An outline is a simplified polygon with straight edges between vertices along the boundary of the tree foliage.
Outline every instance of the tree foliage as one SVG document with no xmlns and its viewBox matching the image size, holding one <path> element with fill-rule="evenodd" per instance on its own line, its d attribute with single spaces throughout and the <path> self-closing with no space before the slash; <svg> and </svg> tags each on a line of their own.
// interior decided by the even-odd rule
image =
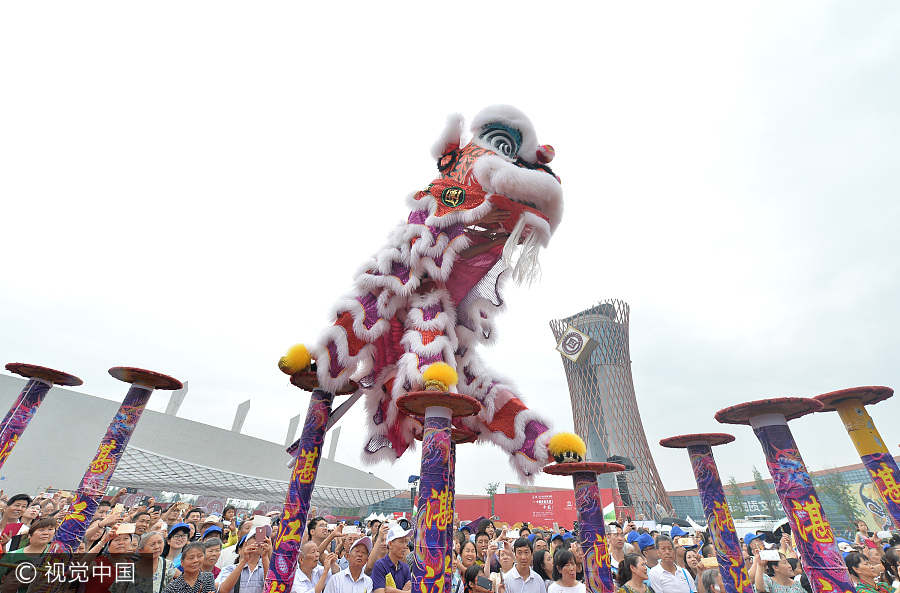
<svg viewBox="0 0 900 593">
<path fill-rule="evenodd" d="M 744 507 L 743 503 L 744 499 L 743 495 L 734 476 L 728 478 L 727 487 L 727 501 L 732 514 L 732 517 L 736 519 L 743 519 L 745 515 Z"/>
<path fill-rule="evenodd" d="M 765 502 L 768 508 L 769 515 L 775 518 L 782 515 L 780 503 L 767 482 L 764 479 L 757 467 L 753 466 L 752 471 L 753 473 L 754 485 L 759 492 L 763 502 Z"/>
<path fill-rule="evenodd" d="M 850 485 L 845 482 L 838 471 L 834 471 L 816 477 L 814 481 L 817 492 L 820 497 L 822 504 L 828 506 L 827 517 L 836 533 L 854 531 L 854 521 L 864 518 L 864 512 L 853 495 Z"/>
</svg>

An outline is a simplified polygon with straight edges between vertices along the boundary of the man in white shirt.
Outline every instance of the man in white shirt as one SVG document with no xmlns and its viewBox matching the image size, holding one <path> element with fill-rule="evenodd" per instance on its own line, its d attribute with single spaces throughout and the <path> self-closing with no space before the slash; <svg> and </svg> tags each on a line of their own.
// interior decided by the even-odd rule
<svg viewBox="0 0 900 593">
<path fill-rule="evenodd" d="M 372 579 L 362 571 L 368 560 L 372 547 L 372 540 L 367 536 L 356 540 L 352 545 L 348 554 L 348 568 L 340 571 L 329 578 L 325 586 L 324 593 L 373 593 Z"/>
<path fill-rule="evenodd" d="M 657 536 L 656 541 L 656 548 L 659 555 L 659 563 L 648 571 L 650 584 L 655 593 L 692 593 L 696 590 L 694 581 L 686 569 L 679 567 L 675 564 L 675 553 L 673 544 L 670 538 L 666 536 Z"/>
<path fill-rule="evenodd" d="M 532 551 L 527 538 L 518 538 L 513 545 L 515 560 L 515 566 L 502 576 L 505 587 L 506 593 L 546 593 L 546 586 L 542 578 L 532 570 Z"/>
<path fill-rule="evenodd" d="M 231 593 L 234 589 L 235 585 L 239 584 L 240 593 L 262 593 L 271 555 L 271 542 L 266 538 L 258 542 L 254 534 L 244 536 L 237 544 L 239 558 L 238 563 L 223 568 L 215 582 L 218 593 Z"/>
<path fill-rule="evenodd" d="M 324 566 L 331 566 L 335 558 L 335 554 L 327 553 L 321 555 L 323 563 L 319 564 L 320 555 L 317 544 L 311 540 L 301 546 L 298 566 L 295 575 L 291 593 L 323 593 L 325 587 L 332 570 L 325 570 Z"/>
</svg>

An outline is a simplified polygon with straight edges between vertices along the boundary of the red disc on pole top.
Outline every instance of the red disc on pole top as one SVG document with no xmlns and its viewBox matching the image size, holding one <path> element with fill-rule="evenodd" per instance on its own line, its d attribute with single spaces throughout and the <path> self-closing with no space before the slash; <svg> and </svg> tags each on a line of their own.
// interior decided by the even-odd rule
<svg viewBox="0 0 900 593">
<path fill-rule="evenodd" d="M 60 371 L 46 367 L 24 363 L 9 363 L 4 366 L 9 371 L 24 377 L 38 379 L 53 384 L 65 386 L 78 386 L 84 384 L 81 379 L 73 375 Z"/>
<path fill-rule="evenodd" d="M 870 405 L 878 403 L 889 398 L 893 395 L 893 389 L 885 386 L 861 386 L 831 392 L 819 395 L 812 398 L 824 404 L 823 412 L 836 411 L 836 406 L 839 402 L 851 399 L 860 399 L 863 405 Z"/>
<path fill-rule="evenodd" d="M 181 389 L 183 385 L 180 381 L 170 376 L 161 373 L 133 367 L 113 367 L 108 371 L 111 376 L 122 381 L 154 389 L 173 390 Z"/>
<path fill-rule="evenodd" d="M 410 392 L 398 398 L 397 403 L 399 410 L 407 416 L 422 417 L 426 416 L 426 409 L 430 407 L 444 407 L 450 409 L 453 418 L 471 416 L 479 413 L 481 406 L 479 402 L 470 396 L 448 392 L 447 391 L 422 391 Z"/>
<path fill-rule="evenodd" d="M 552 475 L 570 475 L 581 472 L 589 472 L 597 474 L 616 473 L 625 471 L 625 466 L 621 464 L 606 462 L 566 462 L 564 463 L 555 463 L 548 465 L 543 468 L 543 472 Z"/>
<path fill-rule="evenodd" d="M 306 391 L 312 392 L 317 389 L 327 390 L 319 386 L 317 373 L 312 371 L 301 371 L 291 375 L 290 382 L 294 385 Z M 332 395 L 347 395 L 355 393 L 360 386 L 354 381 L 348 381 L 347 385 Z"/>
<path fill-rule="evenodd" d="M 787 420 L 792 420 L 822 409 L 823 404 L 815 399 L 799 397 L 782 397 L 757 400 L 736 405 L 719 410 L 714 417 L 719 423 L 749 425 L 752 417 L 768 414 L 783 414 Z"/>
<path fill-rule="evenodd" d="M 734 436 L 726 433 L 698 433 L 694 434 L 688 434 L 670 437 L 660 440 L 659 444 L 664 447 L 669 448 L 685 448 L 689 446 L 699 444 L 711 446 L 721 445 L 733 442 L 735 438 Z"/>
</svg>

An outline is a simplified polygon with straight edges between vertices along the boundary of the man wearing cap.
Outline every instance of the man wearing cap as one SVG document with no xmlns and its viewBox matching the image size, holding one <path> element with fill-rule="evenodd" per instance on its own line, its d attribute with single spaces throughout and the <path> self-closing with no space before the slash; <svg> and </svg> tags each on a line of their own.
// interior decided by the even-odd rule
<svg viewBox="0 0 900 593">
<path fill-rule="evenodd" d="M 635 541 L 635 542 L 644 558 L 645 558 L 648 570 L 658 565 L 659 557 L 654 538 L 649 533 L 642 533 Z"/>
<path fill-rule="evenodd" d="M 523 538 L 518 538 L 513 545 L 515 564 L 512 569 L 503 575 L 503 581 L 506 593 L 546 593 L 546 586 L 543 579 L 532 570 L 533 553 L 527 540 Z"/>
<path fill-rule="evenodd" d="M 396 524 L 391 524 L 386 535 L 388 554 L 375 562 L 371 575 L 374 593 L 400 593 L 404 591 L 409 592 L 411 588 L 411 574 L 410 567 L 404 560 L 408 551 L 408 540 L 411 530 L 403 528 Z"/>
<path fill-rule="evenodd" d="M 675 552 L 672 540 L 667 536 L 661 535 L 656 538 L 655 543 L 660 562 L 648 571 L 648 575 L 651 586 L 655 593 L 691 593 L 696 590 L 693 578 L 688 573 L 686 569 L 678 567 L 675 563 Z"/>
<path fill-rule="evenodd" d="M 324 593 L 373 593 L 372 579 L 362 571 L 365 566 L 372 548 L 372 541 L 370 537 L 365 536 L 358 539 L 352 544 L 348 554 L 349 563 L 347 568 L 330 577 L 325 587 Z"/>
<path fill-rule="evenodd" d="M 240 593 L 262 593 L 271 555 L 271 546 L 268 539 L 264 539 L 261 543 L 257 543 L 255 533 L 245 535 L 239 540 L 237 546 L 239 557 L 238 563 L 224 567 L 216 580 L 217 593 L 230 593 L 238 586 Z"/>
</svg>

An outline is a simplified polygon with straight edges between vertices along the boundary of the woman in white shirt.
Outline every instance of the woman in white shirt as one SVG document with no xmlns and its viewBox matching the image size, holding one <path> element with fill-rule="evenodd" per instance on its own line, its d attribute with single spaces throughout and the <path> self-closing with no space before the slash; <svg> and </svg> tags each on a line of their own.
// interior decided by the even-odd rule
<svg viewBox="0 0 900 593">
<path fill-rule="evenodd" d="M 550 593 L 585 593 L 585 585 L 577 580 L 577 564 L 573 553 L 569 549 L 560 548 L 553 557 L 553 574 L 554 582 L 550 584 L 547 590 Z"/>
</svg>

